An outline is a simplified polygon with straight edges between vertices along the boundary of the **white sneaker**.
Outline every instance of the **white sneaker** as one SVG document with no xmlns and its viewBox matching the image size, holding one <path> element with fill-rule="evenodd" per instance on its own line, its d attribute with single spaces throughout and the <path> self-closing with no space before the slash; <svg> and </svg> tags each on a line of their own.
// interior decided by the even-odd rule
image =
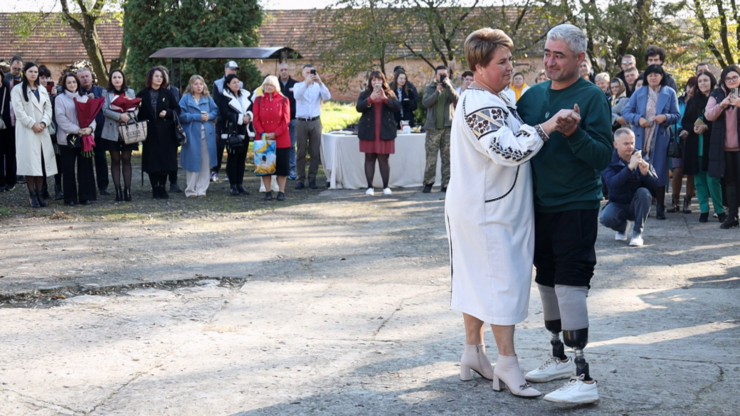
<svg viewBox="0 0 740 416">
<path fill-rule="evenodd" d="M 585 375 L 581 375 L 577 377 L 573 377 L 561 388 L 548 394 L 544 398 L 544 400 L 556 403 L 577 404 L 583 404 L 594 403 L 599 400 L 597 386 L 597 382 L 594 380 L 588 383 L 583 381 Z"/>
<path fill-rule="evenodd" d="M 573 358 L 569 358 L 567 362 L 563 362 L 558 358 L 551 355 L 549 359 L 538 368 L 529 372 L 525 376 L 525 380 L 532 382 L 546 382 L 558 379 L 568 378 L 574 375 L 576 368 Z"/>
<path fill-rule="evenodd" d="M 641 234 L 634 234 L 629 244 L 629 246 L 635 247 L 639 247 L 643 246 L 643 239 Z"/>
<path fill-rule="evenodd" d="M 372 188 L 368 188 L 365 193 L 365 194 L 369 196 L 373 196 L 374 194 L 374 189 Z"/>
<path fill-rule="evenodd" d="M 627 233 L 630 232 L 632 224 L 630 221 L 626 221 L 625 228 L 625 233 L 617 232 L 615 236 L 615 240 L 620 241 L 626 241 L 628 240 Z"/>
<path fill-rule="evenodd" d="M 392 195 L 392 190 L 389 188 L 384 188 L 383 193 L 385 195 Z"/>
</svg>

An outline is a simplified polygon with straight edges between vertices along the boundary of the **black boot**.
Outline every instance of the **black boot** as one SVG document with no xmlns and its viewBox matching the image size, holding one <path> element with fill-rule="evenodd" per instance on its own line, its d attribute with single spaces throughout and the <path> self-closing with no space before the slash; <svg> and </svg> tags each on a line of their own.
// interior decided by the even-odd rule
<svg viewBox="0 0 740 416">
<path fill-rule="evenodd" d="M 671 207 L 667 210 L 667 212 L 672 213 L 680 212 L 681 208 L 679 204 L 679 197 L 673 195 Z"/>
<path fill-rule="evenodd" d="M 118 202 L 122 202 L 123 200 L 123 192 L 121 188 L 122 187 L 115 187 L 115 201 Z"/>
<path fill-rule="evenodd" d="M 30 203 L 31 207 L 34 208 L 40 208 L 40 206 L 37 195 L 38 195 L 37 191 L 30 191 L 29 189 Z"/>
<path fill-rule="evenodd" d="M 48 205 L 48 203 L 44 200 L 43 193 L 39 191 L 36 191 L 36 196 L 40 207 L 47 207 Z"/>
<path fill-rule="evenodd" d="M 660 220 L 664 220 L 666 219 L 665 212 L 665 205 L 659 202 L 656 207 L 656 219 Z"/>
<path fill-rule="evenodd" d="M 42 186 L 42 192 L 39 194 L 45 199 L 49 199 L 50 197 L 50 195 L 48 191 L 48 185 L 44 179 L 44 182 Z M 41 205 L 44 206 L 46 205 Z"/>
<path fill-rule="evenodd" d="M 55 193 L 54 200 L 62 200 L 64 197 L 61 184 L 55 184 Z"/>
<path fill-rule="evenodd" d="M 161 198 L 160 195 L 159 187 L 157 186 L 153 186 L 152 189 L 152 198 L 155 199 L 159 199 Z"/>
<path fill-rule="evenodd" d="M 125 187 L 123 193 L 123 195 L 124 201 L 128 202 L 132 201 L 131 194 L 131 188 L 129 187 Z"/>
<path fill-rule="evenodd" d="M 656 197 L 656 219 L 661 220 L 666 220 L 665 213 L 665 186 L 659 187 L 655 189 Z"/>
<path fill-rule="evenodd" d="M 164 185 L 160 186 L 160 199 L 169 199 L 169 196 Z"/>
<path fill-rule="evenodd" d="M 692 197 L 688 196 L 684 198 L 683 207 L 682 213 L 688 214 L 692 213 L 691 208 L 691 198 Z"/>
</svg>

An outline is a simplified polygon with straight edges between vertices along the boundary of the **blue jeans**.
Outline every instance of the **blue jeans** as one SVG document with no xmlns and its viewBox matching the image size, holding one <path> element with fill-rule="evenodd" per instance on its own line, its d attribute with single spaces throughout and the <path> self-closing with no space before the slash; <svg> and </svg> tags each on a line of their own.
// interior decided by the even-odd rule
<svg viewBox="0 0 740 416">
<path fill-rule="evenodd" d="M 633 235 L 642 233 L 646 221 L 650 211 L 652 200 L 652 196 L 650 192 L 647 188 L 639 188 L 635 193 L 630 204 L 619 204 L 611 201 L 606 205 L 602 211 L 600 220 L 601 224 L 623 234 L 627 232 L 626 227 L 626 220 L 634 221 Z"/>
<path fill-rule="evenodd" d="M 291 141 L 291 145 L 289 155 L 289 170 L 291 174 L 295 174 L 296 166 L 296 139 L 295 124 L 296 120 L 294 119 L 289 122 L 289 130 Z"/>
</svg>

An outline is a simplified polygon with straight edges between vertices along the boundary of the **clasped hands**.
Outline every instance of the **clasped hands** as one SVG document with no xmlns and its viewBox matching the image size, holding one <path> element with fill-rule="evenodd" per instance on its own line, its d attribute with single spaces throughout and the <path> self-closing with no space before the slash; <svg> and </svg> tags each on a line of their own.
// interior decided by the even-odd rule
<svg viewBox="0 0 740 416">
<path fill-rule="evenodd" d="M 629 170 L 633 170 L 638 167 L 642 175 L 647 175 L 649 170 L 649 163 L 643 159 L 641 151 L 636 151 L 638 152 L 633 153 L 630 159 L 628 166 Z"/>
<path fill-rule="evenodd" d="M 566 138 L 575 132 L 581 120 L 579 105 L 575 104 L 573 109 L 565 109 L 561 110 L 543 124 L 541 126 L 548 135 L 555 131 L 562 133 Z"/>
<path fill-rule="evenodd" d="M 267 140 L 274 140 L 276 137 L 276 133 L 272 132 L 274 133 L 265 133 L 264 135 L 264 139 Z"/>
<path fill-rule="evenodd" d="M 645 119 L 647 118 L 642 117 L 638 120 L 638 124 L 642 127 L 645 128 L 649 128 L 653 123 L 662 124 L 666 122 L 667 120 L 667 116 L 663 114 L 661 114 L 656 116 L 651 120 Z"/>
</svg>

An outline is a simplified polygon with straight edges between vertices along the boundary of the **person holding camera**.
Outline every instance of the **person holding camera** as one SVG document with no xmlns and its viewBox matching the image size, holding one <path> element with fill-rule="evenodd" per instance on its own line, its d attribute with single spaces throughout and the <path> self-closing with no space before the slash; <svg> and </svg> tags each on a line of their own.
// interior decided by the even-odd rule
<svg viewBox="0 0 740 416">
<path fill-rule="evenodd" d="M 316 177 L 320 160 L 322 126 L 320 118 L 321 108 L 321 100 L 330 100 L 332 95 L 317 73 L 315 68 L 311 63 L 303 66 L 302 74 L 305 81 L 294 84 L 294 95 L 296 102 L 296 129 L 297 155 L 296 159 L 298 182 L 294 189 L 303 189 L 306 178 L 306 154 L 310 155 L 310 163 L 308 174 L 309 188 L 316 189 Z"/>
<path fill-rule="evenodd" d="M 630 128 L 620 128 L 614 134 L 614 148 L 611 163 L 602 173 L 605 182 L 610 196 L 608 203 L 602 211 L 600 221 L 603 225 L 616 231 L 615 240 L 626 241 L 629 230 L 629 221 L 635 221 L 629 245 L 635 247 L 643 246 L 642 233 L 651 208 L 652 196 L 651 191 L 658 186 L 658 178 L 652 166 L 642 158 L 642 152 L 635 149 L 635 134 Z"/>
<path fill-rule="evenodd" d="M 426 165 L 423 182 L 424 186 L 422 193 L 430 193 L 436 177 L 437 155 L 441 153 L 442 167 L 442 175 L 441 192 L 446 192 L 450 177 L 450 136 L 452 120 L 459 95 L 449 79 L 447 66 L 441 65 L 435 68 L 435 79 L 425 87 L 422 103 L 427 111 L 424 127 L 426 134 L 425 150 L 426 154 Z"/>
<path fill-rule="evenodd" d="M 375 170 L 375 161 L 378 160 L 383 184 L 383 195 L 392 195 L 389 185 L 390 166 L 389 161 L 389 155 L 395 153 L 395 148 L 394 144 L 397 133 L 395 118 L 395 113 L 403 107 L 388 84 L 381 71 L 372 71 L 369 77 L 367 88 L 361 92 L 356 105 L 356 110 L 362 114 L 358 126 L 358 136 L 360 140 L 360 151 L 365 153 L 365 172 L 368 185 L 366 195 L 374 195 L 373 182 Z"/>
<path fill-rule="evenodd" d="M 711 93 L 707 103 L 704 115 L 707 121 L 712 122 L 711 140 L 709 148 L 709 176 L 717 178 L 724 178 L 725 182 L 726 202 L 729 214 L 720 227 L 726 229 L 738 227 L 738 207 L 740 195 L 740 148 L 738 130 L 740 123 L 740 98 L 738 98 L 738 89 L 740 85 L 740 68 L 735 65 L 730 65 L 723 70 L 720 77 L 719 84 Z"/>
<path fill-rule="evenodd" d="M 230 187 L 230 195 L 235 196 L 242 194 L 247 196 L 250 192 L 243 187 L 246 157 L 249 143 L 248 134 L 248 125 L 253 119 L 251 108 L 250 93 L 241 87 L 241 83 L 236 74 L 230 74 L 224 79 L 223 97 L 218 103 L 220 117 L 224 119 L 224 127 L 222 131 L 222 139 L 226 140 L 228 147 L 227 165 L 226 169 Z M 229 136 L 238 135 L 243 139 L 239 142 L 230 142 Z"/>
</svg>

